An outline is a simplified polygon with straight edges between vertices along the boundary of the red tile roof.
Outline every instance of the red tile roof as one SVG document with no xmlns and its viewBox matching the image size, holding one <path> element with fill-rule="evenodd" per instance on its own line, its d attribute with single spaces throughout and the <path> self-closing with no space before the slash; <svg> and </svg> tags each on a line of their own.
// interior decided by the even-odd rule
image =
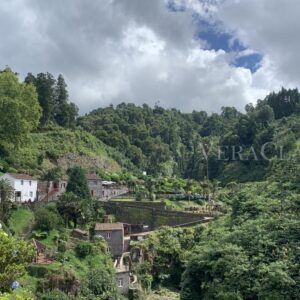
<svg viewBox="0 0 300 300">
<path fill-rule="evenodd" d="M 99 223 L 95 225 L 95 229 L 96 231 L 107 230 L 123 230 L 123 224 L 121 223 Z"/>
</svg>

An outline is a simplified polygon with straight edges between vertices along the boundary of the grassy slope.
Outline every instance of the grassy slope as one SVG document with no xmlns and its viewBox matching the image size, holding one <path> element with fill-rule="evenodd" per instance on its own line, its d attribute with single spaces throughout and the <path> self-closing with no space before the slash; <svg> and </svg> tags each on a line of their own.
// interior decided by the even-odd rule
<svg viewBox="0 0 300 300">
<path fill-rule="evenodd" d="M 13 211 L 9 221 L 9 227 L 14 231 L 15 235 L 19 237 L 26 233 L 29 227 L 33 224 L 34 220 L 34 215 L 32 211 L 28 209 L 24 208 L 18 208 L 17 210 Z"/>
<path fill-rule="evenodd" d="M 89 168 L 93 165 L 107 169 L 114 172 L 118 172 L 121 169 L 119 165 L 110 155 L 113 150 L 97 139 L 92 135 L 84 131 L 78 130 L 71 131 L 71 130 L 56 127 L 49 130 L 31 134 L 28 140 L 22 148 L 11 152 L 9 159 L 9 165 L 19 171 L 25 170 L 29 170 L 37 174 L 41 173 L 43 170 L 48 169 L 60 164 L 64 167 L 66 167 L 71 163 L 75 163 Z"/>
</svg>

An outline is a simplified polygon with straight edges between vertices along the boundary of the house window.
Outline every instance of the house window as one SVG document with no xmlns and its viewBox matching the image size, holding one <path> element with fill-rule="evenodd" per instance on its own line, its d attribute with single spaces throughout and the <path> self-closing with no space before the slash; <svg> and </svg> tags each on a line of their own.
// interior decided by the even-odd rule
<svg viewBox="0 0 300 300">
<path fill-rule="evenodd" d="M 107 247 L 106 250 L 107 254 L 111 254 L 110 253 L 111 248 L 109 247 Z"/>
<path fill-rule="evenodd" d="M 24 185 L 24 180 L 21 180 L 21 185 Z"/>
<path fill-rule="evenodd" d="M 106 233 L 106 238 L 109 239 L 111 238 L 111 233 L 109 232 Z"/>
<path fill-rule="evenodd" d="M 30 179 L 29 183 L 30 187 L 32 183 Z"/>
<path fill-rule="evenodd" d="M 95 191 L 91 190 L 91 196 L 94 196 L 94 192 Z"/>
<path fill-rule="evenodd" d="M 33 193 L 34 192 L 30 191 L 30 197 L 33 197 Z"/>
<path fill-rule="evenodd" d="M 118 287 L 123 287 L 123 279 L 119 279 L 118 282 Z"/>
</svg>

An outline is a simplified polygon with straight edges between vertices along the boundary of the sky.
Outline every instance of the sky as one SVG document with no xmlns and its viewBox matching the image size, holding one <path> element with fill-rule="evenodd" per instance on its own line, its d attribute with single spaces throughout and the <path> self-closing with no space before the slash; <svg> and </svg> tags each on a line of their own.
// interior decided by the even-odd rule
<svg viewBox="0 0 300 300">
<path fill-rule="evenodd" d="M 300 80 L 300 61 L 298 57 L 300 50 L 300 41 L 297 36 L 300 31 L 300 0 L 98 0 L 53 0 L 49 1 L 33 0 L 2 0 L 0 4 L 0 69 L 7 65 L 20 74 L 21 80 L 28 73 L 50 72 L 54 75 L 63 74 L 67 83 L 71 101 L 77 104 L 82 115 L 94 109 L 123 102 L 153 105 L 158 104 L 167 108 L 176 108 L 186 112 L 197 110 L 205 110 L 209 112 L 219 112 L 222 106 L 234 106 L 241 110 L 250 102 L 255 103 L 257 99 L 262 99 L 271 91 L 277 91 L 283 86 L 287 88 L 299 87 Z"/>
</svg>

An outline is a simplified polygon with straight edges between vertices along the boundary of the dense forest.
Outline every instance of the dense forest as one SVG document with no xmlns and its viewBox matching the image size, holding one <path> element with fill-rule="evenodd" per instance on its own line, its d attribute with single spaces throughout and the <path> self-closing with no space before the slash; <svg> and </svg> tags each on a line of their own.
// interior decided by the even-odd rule
<svg viewBox="0 0 300 300">
<path fill-rule="evenodd" d="M 35 76 L 28 72 L 23 85 L 32 90 L 32 98 L 37 97 L 39 105 L 36 109 L 36 114 L 31 114 L 30 118 L 35 118 L 35 125 L 31 122 L 27 132 L 21 130 L 21 125 L 11 128 L 11 119 L 8 113 L 2 120 L 2 139 L 0 147 L 2 158 L 13 155 L 10 151 L 12 146 L 17 146 L 20 140 L 25 138 L 28 134 L 35 127 L 38 133 L 49 129 L 59 132 L 61 127 L 67 130 L 76 130 L 82 134 L 91 133 L 99 142 L 107 145 L 102 147 L 125 169 L 139 176 L 145 170 L 149 175 L 175 177 L 198 180 L 218 180 L 224 185 L 232 181 L 243 182 L 261 180 L 266 178 L 271 174 L 274 161 L 288 157 L 297 150 L 297 142 L 300 136 L 300 122 L 298 118 L 300 111 L 300 95 L 297 89 L 291 90 L 283 89 L 277 93 L 271 93 L 263 100 L 258 100 L 256 105 L 247 104 L 244 113 L 238 111 L 233 107 L 222 107 L 220 113 L 209 114 L 204 111 L 194 111 L 190 113 L 183 113 L 175 109 L 166 109 L 156 105 L 153 109 L 145 104 L 141 106 L 123 103 L 116 106 L 112 106 L 97 109 L 84 116 L 78 117 L 78 109 L 75 104 L 69 101 L 67 86 L 62 75 L 55 79 L 51 73 L 40 73 Z M 49 151 L 43 155 L 51 160 L 55 155 L 50 147 Z M 8 136 L 14 142 L 9 144 Z M 3 74 L 12 71 L 5 69 Z M 23 121 L 29 123 L 30 117 Z M 39 165 L 40 156 L 35 164 Z M 11 162 L 15 158 L 7 157 Z M 32 112 L 36 107 L 32 106 Z"/>
<path fill-rule="evenodd" d="M 106 251 L 106 244 L 101 240 L 84 241 L 74 245 L 70 238 L 70 231 L 77 226 L 91 231 L 96 222 L 102 222 L 105 213 L 96 200 L 91 198 L 85 177 L 85 171 L 95 171 L 104 179 L 126 182 L 133 191 L 133 201 L 143 201 L 143 196 L 154 202 L 156 194 L 163 201 L 179 209 L 178 193 L 188 196 L 186 206 L 206 206 L 205 200 L 197 201 L 196 194 L 212 194 L 215 201 L 224 207 L 223 213 L 208 224 L 182 228 L 163 227 L 150 234 L 148 238 L 131 244 L 132 249 L 142 249 L 145 259 L 132 265 L 142 289 L 141 294 L 131 295 L 131 299 L 143 299 L 154 290 L 163 293 L 165 288 L 176 294 L 163 299 L 197 300 L 202 299 L 233 300 L 263 300 L 299 299 L 300 185 L 299 148 L 300 130 L 300 95 L 297 90 L 282 90 L 245 107 L 245 112 L 240 112 L 232 107 L 223 107 L 220 113 L 193 112 L 184 114 L 177 110 L 122 103 L 114 107 L 100 108 L 80 117 L 76 105 L 69 101 L 67 86 L 61 74 L 57 79 L 49 73 L 28 74 L 23 83 L 11 69 L 7 68 L 0 72 L 0 172 L 27 172 L 40 179 L 49 180 L 66 172 L 70 175 L 66 191 L 56 202 L 32 210 L 12 204 L 9 200 L 11 189 L 5 181 L 0 181 L 0 299 L 79 299 L 125 299 L 117 292 L 112 261 Z M 53 263 L 45 266 L 33 265 L 34 250 L 27 241 L 32 238 L 42 241 L 54 254 Z M 80 166 L 60 170 L 64 165 L 69 166 L 67 158 L 70 153 Z M 24 287 L 12 292 L 11 283 L 16 277 Z M 174 193 L 170 199 L 163 196 Z"/>
<path fill-rule="evenodd" d="M 205 178 L 211 179 L 217 179 L 224 183 L 235 181 L 243 182 L 263 179 L 269 174 L 270 162 L 273 158 L 278 158 L 278 150 L 282 146 L 282 154 L 287 154 L 295 147 L 295 142 L 300 136 L 300 122 L 296 119 L 300 112 L 300 97 L 297 89 L 289 90 L 283 89 L 278 93 L 272 93 L 263 100 L 259 100 L 255 106 L 251 104 L 246 105 L 244 114 L 231 107 L 222 107 L 220 114 L 214 113 L 209 115 L 204 111 L 194 111 L 190 113 L 182 113 L 175 109 L 167 109 L 157 106 L 152 108 L 145 104 L 141 107 L 133 104 L 122 103 L 114 107 L 100 108 L 83 117 L 78 118 L 78 125 L 90 132 L 102 141 L 124 153 L 138 168 L 154 175 L 176 176 L 201 180 Z M 231 153 L 236 152 L 242 147 L 244 157 L 240 157 Z M 221 158 L 218 152 L 220 146 L 227 153 Z M 261 149 L 266 142 L 264 152 L 266 156 L 262 156 Z"/>
</svg>

